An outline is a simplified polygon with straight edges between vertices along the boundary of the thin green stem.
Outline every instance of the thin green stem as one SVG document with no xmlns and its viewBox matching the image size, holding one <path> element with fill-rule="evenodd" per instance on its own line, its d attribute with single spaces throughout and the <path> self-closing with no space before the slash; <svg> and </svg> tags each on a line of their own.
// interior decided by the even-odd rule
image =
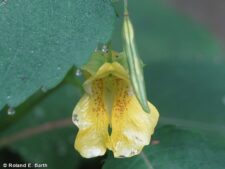
<svg viewBox="0 0 225 169">
<path fill-rule="evenodd" d="M 128 0 L 124 0 L 124 15 L 128 15 Z"/>
<path fill-rule="evenodd" d="M 107 45 L 108 51 L 108 60 L 111 64 L 112 63 L 112 59 L 113 61 L 112 56 L 112 44 L 110 40 Z"/>
<path fill-rule="evenodd" d="M 63 119 L 62 119 L 55 121 L 51 121 L 31 128 L 27 128 L 21 131 L 14 133 L 11 135 L 4 137 L 0 138 L 0 147 L 6 146 L 14 143 L 15 142 L 22 140 L 24 140 L 33 136 L 36 135 L 47 132 L 57 129 L 59 129 L 71 126 L 73 125 L 71 118 L 71 117 Z"/>
</svg>

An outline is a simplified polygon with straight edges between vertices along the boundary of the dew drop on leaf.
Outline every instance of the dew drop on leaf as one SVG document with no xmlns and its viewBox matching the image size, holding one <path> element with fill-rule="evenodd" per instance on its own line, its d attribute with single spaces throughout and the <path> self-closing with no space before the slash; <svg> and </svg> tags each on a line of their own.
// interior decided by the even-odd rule
<svg viewBox="0 0 225 169">
<path fill-rule="evenodd" d="M 59 66 L 58 65 L 57 70 L 61 70 L 61 67 Z"/>
<path fill-rule="evenodd" d="M 81 69 L 77 68 L 79 69 L 76 69 L 75 76 L 81 76 L 82 74 L 82 73 Z"/>
<path fill-rule="evenodd" d="M 41 90 L 44 94 L 45 93 L 49 90 L 45 87 L 42 87 Z"/>
<path fill-rule="evenodd" d="M 14 108 L 13 107 L 9 107 L 7 113 L 7 114 L 11 116 L 14 115 L 15 115 L 16 112 Z"/>
<path fill-rule="evenodd" d="M 103 45 L 102 50 L 102 52 L 107 53 L 108 51 L 108 49 L 106 45 Z"/>
</svg>

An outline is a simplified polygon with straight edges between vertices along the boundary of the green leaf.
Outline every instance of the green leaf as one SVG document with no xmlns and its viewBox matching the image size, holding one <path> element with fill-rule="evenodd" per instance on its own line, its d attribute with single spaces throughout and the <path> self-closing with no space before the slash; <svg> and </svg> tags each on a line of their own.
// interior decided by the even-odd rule
<svg viewBox="0 0 225 169">
<path fill-rule="evenodd" d="M 73 146 L 76 132 L 76 127 L 72 123 L 72 111 L 81 94 L 79 89 L 73 87 L 69 85 L 64 85 L 54 92 L 49 95 L 38 104 L 31 109 L 25 116 L 8 129 L 3 132 L 1 130 L 0 139 L 1 141 L 3 137 L 7 137 L 10 135 L 16 135 L 22 132 L 23 134 L 25 130 L 42 126 L 45 124 L 50 124 L 44 127 L 49 128 L 54 124 L 51 122 L 61 121 L 65 119 L 71 123 L 63 127 L 55 128 L 51 130 L 43 131 L 39 133 L 36 133 L 37 130 L 25 131 L 26 135 L 33 131 L 34 134 L 27 137 L 24 135 L 20 138 L 15 140 L 8 145 L 11 151 L 18 153 L 26 162 L 37 163 L 44 163 L 48 164 L 48 169 L 74 168 L 78 168 L 82 161 L 81 157 L 76 151 Z M 14 139 L 8 139 L 11 141 Z M 14 118 L 13 116 L 10 118 Z"/>
<path fill-rule="evenodd" d="M 216 142 L 208 140 L 204 135 L 198 133 L 194 133 L 186 130 L 181 130 L 176 128 L 172 126 L 166 126 L 156 131 L 156 133 L 153 139 L 157 140 L 157 144 L 146 147 L 142 153 L 138 156 L 127 159 L 115 159 L 111 157 L 105 162 L 103 169 L 137 169 L 135 168 L 142 169 L 189 169 L 193 168 L 206 169 L 216 168 L 219 169 L 223 169 L 225 165 L 224 157 L 225 155 L 225 145 L 216 144 Z"/>
<path fill-rule="evenodd" d="M 73 65 L 80 66 L 85 63 L 90 55 L 100 42 L 104 43 L 110 38 L 113 27 L 114 17 L 114 11 L 109 0 L 96 0 L 92 1 L 84 0 L 38 0 L 34 1 L 26 0 L 19 0 L 13 1 L 9 0 L 4 4 L 0 6 L 0 82 L 0 109 L 7 104 L 11 106 L 17 106 L 24 101 L 35 92 L 42 87 L 46 89 L 52 88 L 58 84 L 63 78 L 67 72 Z"/>
<path fill-rule="evenodd" d="M 151 80 L 147 78 L 147 86 L 151 86 L 148 90 L 149 95 L 154 104 L 156 104 L 161 114 L 160 123 L 163 124 L 173 124 L 185 128 L 223 135 L 225 134 L 225 113 L 224 115 L 225 105 L 224 99 L 225 93 L 225 78 L 224 74 L 225 70 L 225 66 L 223 65 L 208 63 L 196 63 L 180 62 L 178 63 L 163 62 L 156 64 L 149 64 L 150 66 L 146 70 L 151 76 Z"/>
</svg>

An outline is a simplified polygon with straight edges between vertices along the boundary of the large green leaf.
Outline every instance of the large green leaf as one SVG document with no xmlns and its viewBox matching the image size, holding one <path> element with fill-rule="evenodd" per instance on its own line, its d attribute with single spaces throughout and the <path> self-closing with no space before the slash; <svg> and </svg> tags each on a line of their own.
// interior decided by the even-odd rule
<svg viewBox="0 0 225 169">
<path fill-rule="evenodd" d="M 225 104 L 224 100 L 225 90 L 225 65 L 220 65 L 209 63 L 196 63 L 180 62 L 178 63 L 162 62 L 157 64 L 149 64 L 150 66 L 145 70 L 151 75 L 151 79 L 147 78 L 147 83 L 149 87 L 148 92 L 151 99 L 158 107 L 161 115 L 160 122 L 162 124 L 173 124 L 182 127 L 202 131 L 224 135 L 225 133 Z"/>
<path fill-rule="evenodd" d="M 72 111 L 81 94 L 80 89 L 77 89 L 69 85 L 64 85 L 54 92 L 49 95 L 45 98 L 39 103 L 30 110 L 23 118 L 14 123 L 14 125 L 10 128 L 0 133 L 0 144 L 3 138 L 7 137 L 10 135 L 16 135 L 22 131 L 23 138 L 16 136 L 16 140 L 6 147 L 0 147 L 3 148 L 9 148 L 13 152 L 17 153 L 22 157 L 24 161 L 32 163 L 46 163 L 49 169 L 57 169 L 66 168 L 71 169 L 78 168 L 81 162 L 81 157 L 75 150 L 73 145 L 75 137 L 76 131 L 76 127 L 72 123 Z M 58 125 L 64 122 L 67 118 L 68 124 L 63 127 L 55 128 L 37 133 L 37 126 L 38 127 L 48 124 L 50 124 L 44 128 L 51 128 L 55 124 L 51 123 L 57 121 L 57 125 Z M 25 136 L 31 132 L 34 135 Z M 30 131 L 26 130 L 32 128 L 36 128 Z M 10 142 L 15 139 L 9 138 Z M 15 118 L 12 115 L 11 118 Z"/>
<path fill-rule="evenodd" d="M 72 65 L 80 66 L 85 63 L 92 52 L 93 52 L 99 42 L 105 43 L 110 38 L 113 27 L 114 13 L 110 0 L 95 0 L 91 1 L 87 0 L 11 0 L 1 3 L 0 10 L 0 109 L 6 104 L 13 106 L 17 106 L 25 100 L 41 87 L 48 89 L 57 85 L 63 78 Z"/>
<path fill-rule="evenodd" d="M 152 145 L 145 148 L 143 152 L 139 155 L 135 157 L 127 159 L 116 159 L 109 157 L 104 166 L 103 169 L 139 169 L 201 169 L 209 169 L 214 168 L 219 169 L 223 169 L 225 165 L 224 156 L 225 158 L 225 145 L 216 144 L 216 142 L 208 140 L 204 135 L 197 133 L 190 132 L 185 130 L 181 130 L 171 126 L 166 126 L 156 131 L 154 138 L 158 144 Z"/>
</svg>

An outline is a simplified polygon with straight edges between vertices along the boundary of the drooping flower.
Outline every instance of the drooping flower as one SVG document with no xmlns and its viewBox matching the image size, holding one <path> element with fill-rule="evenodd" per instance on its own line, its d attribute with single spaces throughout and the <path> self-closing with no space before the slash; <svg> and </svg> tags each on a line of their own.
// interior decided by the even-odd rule
<svg viewBox="0 0 225 169">
<path fill-rule="evenodd" d="M 159 114 L 156 108 L 148 101 L 148 105 L 151 111 L 150 113 L 144 112 L 133 91 L 127 70 L 117 61 L 111 63 L 107 62 L 100 66 L 96 72 L 90 75 L 90 77 L 85 81 L 83 85 L 85 93 L 76 106 L 73 113 L 73 121 L 79 129 L 75 142 L 75 148 L 83 157 L 88 158 L 104 155 L 107 149 L 112 150 L 115 157 L 130 157 L 139 154 L 144 146 L 150 144 L 150 139 L 158 120 Z"/>
</svg>

